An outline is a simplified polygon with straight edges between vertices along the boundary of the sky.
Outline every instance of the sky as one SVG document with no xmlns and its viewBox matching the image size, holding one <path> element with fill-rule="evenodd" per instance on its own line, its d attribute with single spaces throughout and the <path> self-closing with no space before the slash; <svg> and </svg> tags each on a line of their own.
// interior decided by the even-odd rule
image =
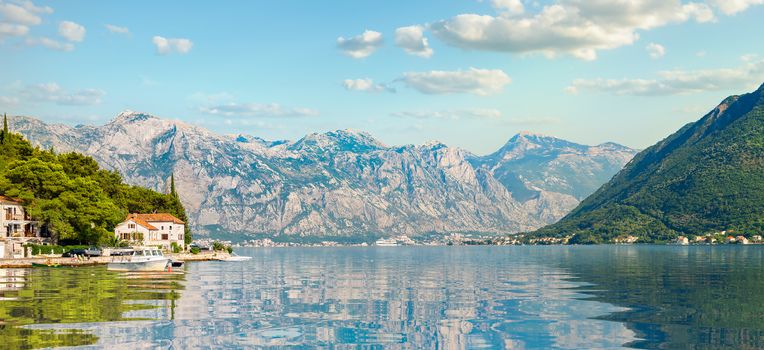
<svg viewBox="0 0 764 350">
<path fill-rule="evenodd" d="M 248 134 L 270 139 L 297 139 L 308 133 L 347 129 L 365 130 L 389 145 L 417 144 L 435 140 L 483 155 L 495 151 L 517 132 L 531 131 L 590 145 L 611 141 L 637 148 L 647 147 L 689 122 L 699 119 L 727 96 L 752 91 L 764 82 L 764 0 L 581 0 L 293 1 L 34 1 L 0 0 L 0 112 L 37 117 L 51 123 L 102 125 L 127 109 L 192 123 L 223 134 Z"/>
</svg>

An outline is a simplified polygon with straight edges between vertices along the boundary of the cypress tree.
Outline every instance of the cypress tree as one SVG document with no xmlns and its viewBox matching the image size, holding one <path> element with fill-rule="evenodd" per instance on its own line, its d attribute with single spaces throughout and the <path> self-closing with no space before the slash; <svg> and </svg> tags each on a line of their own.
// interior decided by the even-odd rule
<svg viewBox="0 0 764 350">
<path fill-rule="evenodd" d="M 0 142 L 3 144 L 5 144 L 8 137 L 8 129 L 7 116 L 4 112 L 4 120 L 2 136 L 0 138 Z"/>
<path fill-rule="evenodd" d="M 178 197 L 175 186 L 174 173 L 171 174 L 170 193 L 171 195 L 176 198 Z"/>
</svg>

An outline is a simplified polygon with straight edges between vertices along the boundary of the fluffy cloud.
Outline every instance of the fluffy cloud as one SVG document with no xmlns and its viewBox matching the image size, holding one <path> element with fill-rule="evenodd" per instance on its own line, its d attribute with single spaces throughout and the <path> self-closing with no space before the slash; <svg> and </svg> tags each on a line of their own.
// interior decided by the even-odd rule
<svg viewBox="0 0 764 350">
<path fill-rule="evenodd" d="M 30 1 L 24 1 L 15 3 L 0 2 L 0 15 L 2 15 L 4 22 L 7 22 L 30 26 L 34 25 L 38 25 L 43 21 L 39 15 L 40 14 L 49 14 L 53 12 L 52 8 L 46 6 L 44 7 L 39 7 L 35 5 Z"/>
<path fill-rule="evenodd" d="M 500 92 L 511 80 L 509 76 L 501 70 L 471 68 L 467 70 L 446 71 L 410 72 L 404 73 L 404 76 L 400 80 L 408 86 L 426 94 L 469 93 L 479 95 L 488 95 Z"/>
<path fill-rule="evenodd" d="M 127 27 L 123 27 L 110 24 L 106 24 L 105 27 L 109 32 L 119 34 L 128 34 L 130 33 L 128 28 Z"/>
<path fill-rule="evenodd" d="M 61 42 L 56 40 L 44 37 L 39 38 L 27 38 L 25 42 L 28 46 L 42 46 L 51 49 L 61 51 L 74 51 L 74 45 L 70 43 Z"/>
<path fill-rule="evenodd" d="M 381 33 L 374 31 L 367 30 L 360 35 L 350 38 L 338 37 L 336 41 L 337 47 L 347 55 L 354 58 L 362 58 L 367 57 L 383 45 L 383 38 Z"/>
<path fill-rule="evenodd" d="M 666 51 L 664 47 L 662 45 L 654 43 L 649 43 L 646 47 L 646 49 L 648 53 L 651 58 L 656 59 L 660 58 L 664 56 Z"/>
<path fill-rule="evenodd" d="M 69 41 L 76 42 L 81 42 L 84 38 L 86 33 L 86 29 L 81 25 L 74 22 L 68 21 L 64 21 L 59 24 L 58 31 L 60 35 Z"/>
<path fill-rule="evenodd" d="M 426 58 L 432 57 L 433 51 L 429 46 L 428 39 L 423 36 L 423 26 L 409 26 L 405 27 L 397 28 L 395 32 L 395 42 L 396 46 L 403 48 L 406 53 Z"/>
<path fill-rule="evenodd" d="M 202 113 L 219 116 L 228 117 L 303 117 L 316 116 L 319 114 L 317 110 L 306 108 L 292 108 L 286 107 L 273 103 L 269 104 L 247 103 L 236 103 L 232 102 L 230 103 L 222 104 L 209 107 L 203 107 L 199 108 Z"/>
<path fill-rule="evenodd" d="M 403 111 L 390 114 L 395 117 L 403 118 L 424 119 L 454 120 L 467 119 L 497 119 L 501 118 L 502 114 L 499 110 L 487 108 L 477 108 L 473 109 L 465 109 L 436 111 Z"/>
<path fill-rule="evenodd" d="M 99 104 L 102 98 L 105 94 L 103 91 L 95 89 L 85 89 L 74 91 L 67 91 L 60 87 L 56 82 L 47 83 L 32 85 L 28 85 L 19 91 L 19 95 L 25 99 L 34 102 L 51 102 L 60 105 L 74 105 L 78 106 Z"/>
<path fill-rule="evenodd" d="M 519 16 L 496 16 L 472 14 L 463 14 L 431 24 L 430 29 L 436 37 L 453 46 L 468 49 L 522 53 L 540 53 L 552 57 L 562 54 L 569 54 L 584 60 L 594 60 L 597 56 L 597 51 L 611 49 L 632 44 L 639 38 L 637 31 L 650 29 L 673 23 L 679 23 L 694 20 L 698 22 L 709 22 L 714 20 L 713 10 L 707 4 L 695 2 L 685 3 L 679 0 L 559 0 L 555 3 L 546 5 L 538 13 Z"/>
<path fill-rule="evenodd" d="M 738 67 L 700 70 L 678 70 L 660 71 L 655 79 L 577 79 L 566 90 L 570 93 L 577 93 L 583 91 L 604 92 L 622 95 L 652 96 L 686 94 L 707 91 L 732 90 L 736 91 L 754 88 L 764 80 L 764 60 L 757 60 L 751 57 L 744 57 L 742 65 Z"/>
<path fill-rule="evenodd" d="M 165 55 L 171 53 L 187 54 L 191 50 L 193 46 L 193 42 L 191 40 L 183 38 L 166 38 L 159 36 L 154 36 L 152 41 L 156 48 L 157 53 L 161 55 Z"/>
<path fill-rule="evenodd" d="M 8 37 L 23 36 L 27 34 L 30 28 L 24 25 L 8 23 L 0 23 L 0 41 L 1 41 Z"/>
<path fill-rule="evenodd" d="M 498 10 L 503 11 L 507 14 L 512 15 L 520 14 L 524 13 L 525 9 L 523 3 L 519 0 L 492 0 L 492 6 Z"/>
<path fill-rule="evenodd" d="M 48 14 L 54 11 L 49 7 L 40 7 L 35 5 L 29 1 L 21 1 L 12 3 L 0 1 L 0 17 L 3 17 L 0 21 L 0 42 L 10 37 L 22 37 L 28 34 L 31 26 L 39 25 L 42 21 L 41 14 Z"/>
<path fill-rule="evenodd" d="M 740 12 L 747 10 L 751 6 L 764 4 L 764 0 L 709 0 L 709 2 L 718 8 L 724 13 L 728 15 L 733 15 Z"/>
<path fill-rule="evenodd" d="M 368 92 L 376 93 L 381 92 L 395 92 L 395 89 L 385 84 L 378 83 L 374 83 L 372 79 L 366 78 L 361 79 L 348 79 L 344 80 L 342 84 L 345 89 L 350 90 Z"/>
</svg>

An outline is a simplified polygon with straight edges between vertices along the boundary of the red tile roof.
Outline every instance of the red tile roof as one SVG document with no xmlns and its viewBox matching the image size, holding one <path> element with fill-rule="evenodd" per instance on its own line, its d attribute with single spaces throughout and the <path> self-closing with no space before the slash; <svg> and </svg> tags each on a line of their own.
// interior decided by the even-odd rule
<svg viewBox="0 0 764 350">
<path fill-rule="evenodd" d="M 128 215 L 128 219 L 137 219 L 142 220 L 148 223 L 155 222 L 171 222 L 177 224 L 185 224 L 183 221 L 170 214 L 166 213 L 144 214 L 140 214 L 134 213 Z"/>
<path fill-rule="evenodd" d="M 9 196 L 0 195 L 0 203 L 7 204 L 11 204 L 22 205 L 22 203 L 21 199 L 17 198 L 7 197 Z"/>
<path fill-rule="evenodd" d="M 150 230 L 157 230 L 157 228 L 144 220 L 137 217 L 130 217 L 130 216 L 126 219 L 132 221 L 139 225 L 144 227 Z"/>
</svg>

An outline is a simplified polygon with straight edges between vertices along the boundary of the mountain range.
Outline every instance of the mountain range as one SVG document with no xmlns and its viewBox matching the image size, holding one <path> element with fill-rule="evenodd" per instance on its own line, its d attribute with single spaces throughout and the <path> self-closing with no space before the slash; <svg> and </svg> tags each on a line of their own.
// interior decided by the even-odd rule
<svg viewBox="0 0 764 350">
<path fill-rule="evenodd" d="M 60 152 L 77 151 L 93 157 L 105 168 L 118 171 L 128 183 L 163 191 L 167 191 L 170 175 L 175 174 L 176 187 L 195 232 L 203 234 L 327 236 L 364 236 L 442 234 L 459 232 L 506 233 L 532 230 L 558 220 L 622 168 L 637 153 L 633 149 L 613 143 L 586 146 L 551 137 L 522 132 L 512 138 L 501 148 L 488 156 L 477 156 L 465 150 L 434 142 L 418 145 L 388 146 L 364 132 L 348 130 L 309 134 L 296 141 L 270 141 L 248 135 L 221 135 L 180 121 L 163 119 L 144 113 L 125 111 L 105 125 L 95 126 L 48 124 L 32 117 L 9 117 L 10 128 L 24 135 L 34 144 Z"/>
<path fill-rule="evenodd" d="M 668 241 L 680 235 L 700 235 L 725 231 L 748 235 L 764 233 L 764 84 L 758 90 L 744 95 L 728 97 L 698 121 L 688 124 L 665 139 L 639 153 L 611 180 L 586 199 L 568 215 L 557 223 L 539 230 L 536 234 L 548 236 L 572 236 L 571 241 L 578 243 L 610 242 L 620 236 L 632 235 L 645 242 Z"/>
</svg>

